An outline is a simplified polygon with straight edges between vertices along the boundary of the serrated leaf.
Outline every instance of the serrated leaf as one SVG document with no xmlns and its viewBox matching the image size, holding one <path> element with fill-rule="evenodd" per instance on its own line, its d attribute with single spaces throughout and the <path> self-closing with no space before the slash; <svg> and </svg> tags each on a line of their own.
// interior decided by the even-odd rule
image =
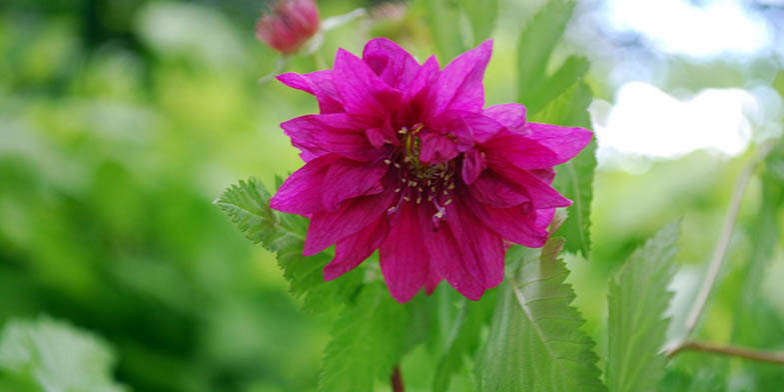
<svg viewBox="0 0 784 392">
<path fill-rule="evenodd" d="M 72 326 L 45 318 L 40 318 L 35 321 L 25 321 L 15 320 L 7 323 L 0 337 L 0 377 L 13 380 L 14 385 L 37 391 L 122 392 L 126 389 L 112 379 L 112 371 L 115 361 L 114 355 L 104 342 L 88 333 L 76 329 Z M 19 391 L 27 389 L 13 389 Z"/>
<path fill-rule="evenodd" d="M 352 306 L 345 307 L 332 330 L 332 339 L 326 347 L 322 370 L 320 376 L 318 390 L 322 392 L 347 391 L 372 391 L 375 379 L 388 378 L 395 364 L 399 361 L 403 351 L 408 314 L 404 306 L 396 302 L 391 298 L 382 284 L 376 283 L 364 287 L 358 296 L 357 302 Z"/>
<path fill-rule="evenodd" d="M 673 294 L 667 288 L 675 273 L 676 267 L 674 262 L 679 234 L 679 224 L 675 223 L 665 227 L 634 252 L 623 267 L 610 283 L 608 297 L 609 309 L 608 332 L 608 357 L 606 375 L 607 384 L 611 392 L 638 391 L 653 391 L 665 373 L 666 358 L 661 354 L 670 320 L 664 318 L 664 313 L 668 307 Z"/>
<path fill-rule="evenodd" d="M 518 91 L 519 101 L 526 105 L 536 100 L 536 95 L 540 93 L 540 86 L 546 83 L 547 79 L 546 71 L 552 52 L 562 37 L 568 22 L 573 12 L 575 5 L 574 0 L 549 0 L 526 25 L 521 33 L 518 46 Z"/>
<path fill-rule="evenodd" d="M 476 45 L 488 38 L 489 38 L 495 26 L 496 19 L 498 15 L 499 4 L 499 0 L 485 0 L 481 1 L 471 0 L 457 0 L 468 19 L 471 25 L 473 36 L 473 44 Z"/>
<path fill-rule="evenodd" d="M 325 252 L 312 256 L 303 256 L 304 241 L 307 231 L 308 221 L 303 217 L 274 211 L 269 206 L 270 195 L 261 182 L 253 178 L 229 187 L 214 203 L 228 215 L 248 239 L 263 246 L 277 255 L 278 262 L 284 272 L 284 276 L 290 283 L 290 291 L 295 297 L 304 296 L 304 310 L 314 313 L 330 309 L 336 304 L 341 304 L 355 294 L 361 284 L 362 271 L 357 268 L 335 281 L 325 282 L 322 273 L 323 268 L 333 257 Z"/>
<path fill-rule="evenodd" d="M 590 214 L 593 195 L 593 187 L 594 173 L 597 164 L 596 157 L 596 142 L 595 138 L 575 158 L 555 168 L 556 172 L 554 187 L 566 197 L 574 202 L 570 207 L 568 216 L 555 235 L 566 237 L 566 250 L 581 253 L 587 257 L 590 252 Z M 577 82 L 559 97 L 548 104 L 537 114 L 533 117 L 532 121 L 556 124 L 566 126 L 576 126 L 588 128 L 591 124 L 587 109 L 592 99 L 591 89 L 584 82 Z"/>
<path fill-rule="evenodd" d="M 549 240 L 538 257 L 528 257 L 521 261 L 519 270 L 503 283 L 485 347 L 481 350 L 476 369 L 479 391 L 538 392 L 605 391 L 596 363 L 598 359 L 593 350 L 594 343 L 580 328 L 584 321 L 579 312 L 571 305 L 575 295 L 570 285 L 563 283 L 569 273 L 562 260 L 557 258 L 562 248 L 563 240 L 558 238 Z"/>
</svg>

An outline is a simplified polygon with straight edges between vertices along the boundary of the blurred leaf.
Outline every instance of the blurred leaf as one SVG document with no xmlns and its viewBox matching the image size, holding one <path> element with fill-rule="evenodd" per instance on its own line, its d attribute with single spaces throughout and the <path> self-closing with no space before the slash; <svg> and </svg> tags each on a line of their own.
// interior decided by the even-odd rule
<svg viewBox="0 0 784 392">
<path fill-rule="evenodd" d="M 575 5 L 574 0 L 549 0 L 527 24 L 521 33 L 518 46 L 518 93 L 519 101 L 526 105 L 534 104 L 537 100 L 537 94 L 541 94 L 541 86 L 547 83 L 546 69 L 550 58 L 555 47 L 562 37 L 568 22 L 572 15 Z M 569 68 L 579 68 L 573 60 Z"/>
<path fill-rule="evenodd" d="M 601 371 L 595 366 L 598 359 L 592 350 L 594 343 L 580 328 L 584 321 L 579 312 L 569 304 L 576 298 L 571 286 L 564 283 L 569 271 L 558 257 L 563 245 L 563 239 L 551 239 L 542 250 L 540 256 L 522 259 L 520 268 L 512 279 L 507 279 L 501 289 L 494 317 L 486 343 L 479 355 L 476 371 L 480 391 L 606 391 L 600 380 Z"/>
<path fill-rule="evenodd" d="M 0 337 L 0 375 L 12 378 L 19 385 L 34 385 L 39 388 L 29 390 L 44 391 L 119 392 L 125 389 L 112 380 L 111 374 L 114 363 L 114 355 L 104 343 L 91 335 L 65 324 L 53 321 L 47 318 L 40 318 L 35 321 L 11 321 L 7 323 Z"/>
<path fill-rule="evenodd" d="M 666 359 L 660 352 L 665 343 L 669 320 L 663 317 L 673 295 L 667 288 L 675 273 L 674 257 L 677 249 L 676 245 L 679 234 L 679 222 L 665 227 L 634 252 L 622 269 L 610 283 L 608 298 L 609 307 L 608 336 L 609 345 L 606 378 L 609 389 L 614 392 L 654 390 L 665 373 Z"/>
<path fill-rule="evenodd" d="M 455 57 L 468 49 L 463 37 L 460 25 L 460 9 L 457 0 L 419 0 L 417 4 L 420 6 L 424 13 L 424 17 L 432 33 L 435 46 L 442 64 Z"/>
<path fill-rule="evenodd" d="M 568 57 L 565 61 L 554 74 L 538 85 L 535 89 L 530 91 L 529 98 L 525 101 L 521 101 L 526 105 L 529 115 L 534 115 L 544 108 L 546 104 L 557 98 L 585 76 L 589 69 L 590 63 L 586 58 L 572 55 Z"/>
<path fill-rule="evenodd" d="M 496 19 L 498 15 L 499 4 L 499 0 L 485 0 L 481 1 L 471 0 L 458 0 L 461 7 L 465 13 L 469 20 L 472 28 L 473 36 L 473 44 L 476 45 L 490 37 L 495 26 Z"/>
<path fill-rule="evenodd" d="M 267 249 L 277 254 L 278 261 L 286 278 L 290 283 L 290 291 L 295 296 L 305 296 L 304 310 L 315 313 L 327 310 L 336 304 L 341 304 L 355 294 L 361 284 L 361 269 L 355 269 L 337 280 L 330 282 L 323 281 L 322 268 L 331 260 L 332 256 L 323 252 L 313 256 L 306 257 L 302 255 L 308 220 L 300 216 L 280 213 L 271 209 L 269 205 L 270 194 L 258 180 L 252 178 L 229 187 L 214 203 L 225 212 L 245 235 L 249 239 L 255 243 L 260 243 Z"/>
<path fill-rule="evenodd" d="M 597 164 L 596 157 L 596 142 L 595 137 L 575 158 L 555 168 L 556 174 L 554 185 L 563 195 L 573 201 L 568 216 L 556 234 L 566 238 L 566 250 L 581 253 L 587 257 L 590 252 L 591 241 L 590 234 L 590 225 L 591 205 L 593 198 L 593 190 L 594 172 Z M 591 125 L 587 109 L 592 99 L 591 89 L 581 80 L 573 85 L 556 99 L 552 101 L 533 117 L 532 121 L 587 128 Z"/>
<path fill-rule="evenodd" d="M 482 327 L 485 323 L 486 313 L 484 303 L 488 298 L 475 302 L 461 298 L 455 319 L 448 333 L 445 351 L 437 366 L 433 384 L 433 392 L 448 392 L 451 377 L 462 369 L 466 356 L 472 355 L 479 348 Z M 441 306 L 453 305 L 449 303 Z"/>
<path fill-rule="evenodd" d="M 394 301 L 382 283 L 377 283 L 365 286 L 359 295 L 356 303 L 349 307 L 345 307 L 332 330 L 332 339 L 326 348 L 318 390 L 323 392 L 346 391 L 373 391 L 374 381 L 378 378 L 386 379 L 402 355 L 408 315 L 404 306 Z"/>
</svg>

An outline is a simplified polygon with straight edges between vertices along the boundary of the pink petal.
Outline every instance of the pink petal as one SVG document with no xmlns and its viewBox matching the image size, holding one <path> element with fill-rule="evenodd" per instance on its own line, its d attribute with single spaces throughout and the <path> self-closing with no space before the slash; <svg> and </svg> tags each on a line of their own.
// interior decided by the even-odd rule
<svg viewBox="0 0 784 392">
<path fill-rule="evenodd" d="M 314 159 L 310 161 L 303 167 L 296 171 L 286 179 L 277 192 L 270 200 L 270 208 L 287 213 L 300 214 L 310 214 L 320 211 L 324 209 L 322 202 L 321 195 L 324 184 L 324 179 L 328 171 L 331 164 L 339 159 L 336 155 L 329 154 Z"/>
<path fill-rule="evenodd" d="M 537 169 L 550 168 L 563 162 L 555 152 L 541 144 L 525 136 L 505 131 L 482 145 L 482 149 L 486 152 L 487 158 L 490 165 L 506 164 L 507 163 L 514 165 L 522 169 Z"/>
<path fill-rule="evenodd" d="M 438 163 L 447 161 L 457 157 L 458 153 L 457 147 L 453 141 L 446 136 L 433 133 L 429 133 L 421 138 L 421 143 L 420 160 L 425 163 Z"/>
<path fill-rule="evenodd" d="M 329 168 L 323 181 L 322 190 L 322 202 L 325 209 L 332 211 L 338 208 L 339 204 L 347 199 L 365 195 L 377 194 L 383 191 L 383 187 L 381 183 L 381 179 L 388 170 L 388 166 L 380 162 L 372 163 L 354 161 L 346 159 L 339 159 L 332 163 Z"/>
<path fill-rule="evenodd" d="M 490 139 L 504 129 L 503 125 L 497 121 L 480 113 L 469 112 L 461 110 L 450 110 L 438 116 L 430 121 L 429 125 L 435 128 L 455 136 L 464 144 L 469 145 L 476 143 L 483 143 Z"/>
<path fill-rule="evenodd" d="M 548 234 L 546 228 L 549 223 L 542 225 L 547 216 L 547 212 L 541 213 L 537 211 L 555 211 L 551 209 L 543 210 L 534 210 L 530 208 L 519 207 L 507 208 L 495 208 L 472 203 L 473 210 L 482 222 L 490 227 L 503 238 L 507 240 L 527 247 L 538 248 L 543 246 L 547 240 Z"/>
<path fill-rule="evenodd" d="M 464 153 L 464 157 L 461 172 L 464 182 L 469 185 L 475 182 L 485 168 L 486 166 L 482 153 L 475 149 L 472 149 Z"/>
<path fill-rule="evenodd" d="M 334 279 L 355 268 L 364 261 L 379 247 L 386 237 L 389 230 L 389 226 L 386 218 L 382 217 L 372 224 L 356 233 L 338 241 L 336 245 L 336 253 L 334 259 L 323 268 L 324 279 L 328 281 Z"/>
<path fill-rule="evenodd" d="M 480 111 L 484 105 L 484 88 L 482 82 L 483 75 L 492 53 L 492 40 L 487 40 L 476 48 L 468 51 L 459 56 L 446 66 L 440 74 L 437 82 L 430 90 L 430 97 L 431 103 L 427 112 L 429 116 L 435 116 L 449 109 L 454 110 L 462 110 L 475 112 Z"/>
<path fill-rule="evenodd" d="M 441 275 L 457 290 L 471 300 L 476 300 L 480 299 L 485 290 L 497 286 L 503 280 L 505 251 L 501 237 L 481 223 L 471 212 L 466 205 L 458 201 L 447 207 L 446 218 L 446 224 L 439 227 L 437 231 L 427 234 L 432 235 L 426 242 L 431 253 L 433 263 Z"/>
<path fill-rule="evenodd" d="M 383 80 L 390 86 L 402 90 L 412 81 L 419 71 L 420 66 L 416 60 L 407 52 L 396 43 L 386 38 L 376 38 L 369 41 L 365 46 L 363 52 L 363 61 Z"/>
<path fill-rule="evenodd" d="M 493 105 L 483 111 L 483 114 L 494 119 L 512 131 L 521 131 L 526 122 L 526 109 L 523 105 L 515 103 L 506 104 Z"/>
<path fill-rule="evenodd" d="M 378 155 L 373 149 L 364 132 L 370 124 L 345 113 L 335 113 L 331 114 L 309 115 L 298 117 L 282 123 L 281 127 L 291 139 L 293 145 L 303 151 L 303 159 L 307 160 L 332 152 L 357 160 L 369 160 L 374 158 Z"/>
<path fill-rule="evenodd" d="M 533 140 L 554 152 L 557 155 L 555 160 L 556 164 L 564 163 L 578 154 L 585 146 L 589 144 L 593 136 L 592 132 L 583 128 L 571 127 L 564 127 L 556 125 L 536 123 L 528 123 L 525 127 L 531 131 L 527 137 Z"/>
<path fill-rule="evenodd" d="M 335 86 L 347 112 L 358 115 L 363 115 L 376 117 L 383 116 L 393 109 L 397 108 L 401 95 L 399 91 L 389 86 L 377 75 L 364 62 L 354 55 L 342 49 L 338 49 L 333 69 L 333 76 L 338 82 Z"/>
<path fill-rule="evenodd" d="M 313 214 L 305 241 L 304 252 L 305 256 L 313 255 L 322 251 L 334 243 L 358 232 L 380 218 L 385 211 L 389 208 L 396 194 L 392 192 L 384 192 L 377 195 L 359 197 L 344 201 L 336 211 L 322 211 Z"/>
<path fill-rule="evenodd" d="M 321 113 L 330 113 L 343 112 L 344 110 L 333 81 L 331 70 L 324 70 L 305 74 L 289 73 L 282 74 L 277 76 L 278 80 L 288 86 L 297 89 L 307 92 L 316 96 Z"/>
<path fill-rule="evenodd" d="M 404 102 L 410 102 L 413 98 L 418 96 L 421 92 L 426 91 L 427 87 L 434 85 L 439 73 L 439 65 L 437 60 L 434 56 L 430 56 L 418 70 L 415 76 L 404 91 L 404 96 L 403 98 Z"/>
<path fill-rule="evenodd" d="M 491 170 L 485 170 L 482 174 L 469 188 L 470 195 L 478 201 L 491 207 L 498 208 L 507 208 L 517 206 L 525 202 L 530 202 L 530 200 L 521 187 L 508 181 Z"/>
<path fill-rule="evenodd" d="M 422 209 L 415 208 L 411 203 L 405 203 L 393 217 L 389 234 L 380 249 L 380 266 L 391 295 L 399 302 L 407 302 L 425 285 L 428 276 L 429 262 L 429 256 L 423 242 L 423 231 L 427 230 L 424 225 L 427 221 L 421 214 Z"/>
<path fill-rule="evenodd" d="M 510 182 L 516 184 L 526 192 L 534 208 L 538 209 L 564 207 L 571 205 L 571 201 L 565 198 L 556 190 L 533 174 L 516 166 L 507 164 L 500 164 L 491 162 L 490 164 L 493 170 Z"/>
</svg>

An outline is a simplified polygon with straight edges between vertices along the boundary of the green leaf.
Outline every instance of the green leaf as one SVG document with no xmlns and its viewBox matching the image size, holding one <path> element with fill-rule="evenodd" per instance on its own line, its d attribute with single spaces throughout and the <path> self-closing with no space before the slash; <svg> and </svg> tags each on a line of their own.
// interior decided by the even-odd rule
<svg viewBox="0 0 784 392">
<path fill-rule="evenodd" d="M 485 0 L 481 1 L 471 0 L 458 0 L 461 7 L 470 22 L 473 34 L 473 44 L 476 45 L 490 37 L 494 28 L 498 14 L 499 4 L 499 0 Z"/>
<path fill-rule="evenodd" d="M 521 33 L 518 46 L 518 91 L 519 101 L 526 105 L 537 101 L 537 94 L 541 94 L 541 88 L 547 81 L 546 69 L 554 49 L 562 37 L 568 22 L 574 10 L 575 4 L 574 0 L 549 0 L 525 27 Z"/>
<path fill-rule="evenodd" d="M 566 60 L 553 75 L 547 78 L 545 82 L 539 84 L 538 87 L 531 90 L 525 103 L 529 115 L 534 115 L 544 108 L 546 104 L 557 98 L 585 76 L 589 70 L 590 64 L 586 58 L 578 56 L 569 56 Z"/>
<path fill-rule="evenodd" d="M 114 355 L 104 342 L 89 334 L 62 323 L 46 318 L 40 318 L 35 321 L 11 321 L 6 324 L 0 337 L 0 376 L 5 379 L 5 385 L 12 384 L 24 389 L 13 390 L 48 391 L 111 392 L 125 391 L 124 387 L 114 381 L 111 375 L 115 360 Z"/>
<path fill-rule="evenodd" d="M 556 174 L 554 185 L 563 195 L 573 201 L 573 205 L 569 207 L 569 215 L 555 235 L 566 237 L 566 250 L 581 253 L 587 257 L 590 252 L 590 214 L 593 195 L 593 188 L 594 172 L 597 164 L 596 157 L 596 143 L 595 139 L 573 159 L 555 168 Z M 556 124 L 566 126 L 576 126 L 588 128 L 590 124 L 590 118 L 587 109 L 592 99 L 591 89 L 583 82 L 578 82 L 573 85 L 556 99 L 552 101 L 533 117 L 532 121 Z"/>
<path fill-rule="evenodd" d="M 479 301 L 467 301 L 464 297 L 457 301 L 456 306 L 454 301 L 440 305 L 444 307 L 455 306 L 457 310 L 453 320 L 443 320 L 447 317 L 441 317 L 444 324 L 446 342 L 444 353 L 437 366 L 432 388 L 433 392 L 444 392 L 449 391 L 449 386 L 452 376 L 459 372 L 464 366 L 466 357 L 474 354 L 480 345 L 481 329 L 488 319 L 488 312 L 485 306 L 486 301 L 491 300 L 488 296 Z M 439 298 L 451 299 L 448 295 L 443 295 Z M 443 292 L 437 294 L 449 294 L 452 291 Z M 449 291 L 453 289 L 444 287 Z"/>
<path fill-rule="evenodd" d="M 679 233 L 679 224 L 675 223 L 665 227 L 634 252 L 628 261 L 610 283 L 609 287 L 608 354 L 606 377 L 608 388 L 613 392 L 636 391 L 653 391 L 665 373 L 666 358 L 660 352 L 664 345 L 669 321 L 663 315 L 669 305 L 672 294 L 667 288 L 675 273 L 676 267 L 674 261 Z"/>
<path fill-rule="evenodd" d="M 554 238 L 547 243 L 538 257 L 528 257 L 521 260 L 519 270 L 502 285 L 493 320 L 486 343 L 480 353 L 476 369 L 480 391 L 503 391 L 507 392 L 528 391 L 540 392 L 606 391 L 600 380 L 600 370 L 596 367 L 597 357 L 592 350 L 594 343 L 580 328 L 584 321 L 579 312 L 570 305 L 576 296 L 570 285 L 563 283 L 569 273 L 562 260 L 556 259 L 562 248 L 563 239 Z"/>
<path fill-rule="evenodd" d="M 357 303 L 344 308 L 331 333 L 332 339 L 326 348 L 322 371 L 320 376 L 318 390 L 322 392 L 347 391 L 373 391 L 374 381 L 378 378 L 387 379 L 396 363 L 400 360 L 404 347 L 404 340 L 408 318 L 408 313 L 403 305 L 395 302 L 381 283 L 364 286 L 358 297 Z"/>
<path fill-rule="evenodd" d="M 337 280 L 329 282 L 323 281 L 322 268 L 331 260 L 332 256 L 325 252 L 312 256 L 306 257 L 302 255 L 308 222 L 304 217 L 274 211 L 269 206 L 270 195 L 261 182 L 252 178 L 228 188 L 214 203 L 223 210 L 246 236 L 250 240 L 277 254 L 278 262 L 284 272 L 284 276 L 290 283 L 290 291 L 296 297 L 304 296 L 304 309 L 312 313 L 331 309 L 334 305 L 343 303 L 356 294 L 362 280 L 362 269 L 355 269 Z"/>
<path fill-rule="evenodd" d="M 424 12 L 424 18 L 432 33 L 433 39 L 441 64 L 445 64 L 450 60 L 468 49 L 463 36 L 459 21 L 461 16 L 459 5 L 456 0 L 420 0 L 415 4 Z"/>
</svg>

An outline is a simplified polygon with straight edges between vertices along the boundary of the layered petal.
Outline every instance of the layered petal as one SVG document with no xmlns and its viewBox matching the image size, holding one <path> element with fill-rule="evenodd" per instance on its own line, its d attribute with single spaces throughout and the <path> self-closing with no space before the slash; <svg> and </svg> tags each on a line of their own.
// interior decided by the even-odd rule
<svg viewBox="0 0 784 392">
<path fill-rule="evenodd" d="M 406 51 L 394 42 L 386 38 L 376 38 L 369 41 L 364 47 L 362 59 L 378 76 L 390 86 L 397 89 L 402 90 L 411 83 L 419 71 L 420 66 L 416 60 Z"/>
<path fill-rule="evenodd" d="M 461 170 L 462 177 L 465 183 L 470 185 L 475 182 L 486 167 L 486 162 L 481 152 L 475 149 L 471 149 L 464 154 L 463 164 Z"/>
<path fill-rule="evenodd" d="M 329 153 L 336 153 L 355 160 L 371 160 L 379 155 L 374 151 L 364 130 L 373 123 L 345 113 L 331 113 L 333 114 L 308 115 L 295 118 L 280 124 L 284 131 L 291 139 L 294 146 L 301 150 L 303 160 L 308 161 L 316 157 Z"/>
<path fill-rule="evenodd" d="M 508 181 L 515 184 L 527 194 L 534 208 L 538 209 L 547 208 L 568 207 L 572 202 L 568 199 L 564 198 L 559 192 L 530 172 L 509 164 L 499 164 L 495 164 L 491 163 L 493 170 Z"/>
<path fill-rule="evenodd" d="M 577 155 L 583 148 L 589 144 L 593 136 L 592 132 L 583 128 L 573 127 L 565 127 L 556 125 L 537 123 L 529 123 L 525 126 L 530 132 L 527 137 L 552 151 L 556 156 L 553 166 L 566 162 Z"/>
<path fill-rule="evenodd" d="M 502 237 L 507 240 L 527 247 L 538 248 L 544 245 L 548 237 L 546 226 L 552 218 L 550 211 L 555 211 L 552 209 L 540 210 L 535 210 L 528 204 L 525 203 L 520 206 L 509 208 L 496 208 L 485 205 L 473 204 L 472 209 L 482 223 L 492 228 L 492 230 Z M 543 213 L 538 213 L 538 211 L 546 211 Z M 546 219 L 549 213 L 549 220 Z"/>
<path fill-rule="evenodd" d="M 332 113 L 343 112 L 344 109 L 336 90 L 331 70 L 324 70 L 305 74 L 291 73 L 284 73 L 276 77 L 279 81 L 290 87 L 304 91 L 315 96 L 319 105 L 320 113 Z"/>
<path fill-rule="evenodd" d="M 427 113 L 430 117 L 435 116 L 447 110 L 461 110 L 475 112 L 481 111 L 484 104 L 484 88 L 482 82 L 485 70 L 492 52 L 492 40 L 488 40 L 477 47 L 462 54 L 449 63 L 439 75 L 437 82 L 429 90 L 430 103 Z"/>
<path fill-rule="evenodd" d="M 490 169 L 483 172 L 469 188 L 470 196 L 485 205 L 496 208 L 508 208 L 521 205 L 526 202 L 530 203 L 530 199 L 525 191 L 519 186 L 500 176 Z"/>
<path fill-rule="evenodd" d="M 381 218 L 355 234 L 348 236 L 336 243 L 336 255 L 331 262 L 325 266 L 323 271 L 325 280 L 332 280 L 355 268 L 365 260 L 378 248 L 385 239 L 389 231 L 389 226 L 388 222 L 385 218 Z"/>
<path fill-rule="evenodd" d="M 447 161 L 457 157 L 458 153 L 457 145 L 447 136 L 433 133 L 429 133 L 421 138 L 421 143 L 420 160 L 425 163 L 438 163 Z"/>
<path fill-rule="evenodd" d="M 358 232 L 380 218 L 385 211 L 389 208 L 394 196 L 394 192 L 384 192 L 377 195 L 363 196 L 344 201 L 336 211 L 323 211 L 317 212 L 312 215 L 304 247 L 304 255 L 309 256 L 320 252 L 338 241 Z"/>
<path fill-rule="evenodd" d="M 526 170 L 548 168 L 561 163 L 558 155 L 547 147 L 525 136 L 509 132 L 504 132 L 488 141 L 482 145 L 482 149 L 486 152 L 487 158 L 491 165 L 509 163 Z"/>
<path fill-rule="evenodd" d="M 367 163 L 344 159 L 340 159 L 331 163 L 329 168 L 323 181 L 322 190 L 322 203 L 325 209 L 333 211 L 345 200 L 359 196 L 377 194 L 384 190 L 383 186 L 380 180 L 388 170 L 388 166 L 380 162 Z"/>
<path fill-rule="evenodd" d="M 470 146 L 476 143 L 483 143 L 492 138 L 504 129 L 503 125 L 492 118 L 479 113 L 471 112 L 460 110 L 450 110 L 431 120 L 428 125 L 443 132 L 453 135 L 465 145 Z"/>
<path fill-rule="evenodd" d="M 502 104 L 490 106 L 483 111 L 484 115 L 494 119 L 511 131 L 516 132 L 522 132 L 523 128 L 526 123 L 526 108 L 521 104 L 511 103 L 509 104 Z"/>
<path fill-rule="evenodd" d="M 423 232 L 426 230 L 420 209 L 415 208 L 412 203 L 404 203 L 392 219 L 390 232 L 380 248 L 380 266 L 391 295 L 400 302 L 407 302 L 427 283 L 429 272 L 429 255 L 422 240 Z"/>
<path fill-rule="evenodd" d="M 320 211 L 324 209 L 321 195 L 323 191 L 324 179 L 329 169 L 331 164 L 339 159 L 336 155 L 329 155 L 320 156 L 310 161 L 303 167 L 296 171 L 286 179 L 276 193 L 270 200 L 270 208 L 287 213 L 300 214 L 311 214 Z"/>
<path fill-rule="evenodd" d="M 395 110 L 399 105 L 402 94 L 397 90 L 391 87 L 383 80 L 364 62 L 353 54 L 339 48 L 332 72 L 335 80 L 339 82 L 334 85 L 346 111 L 350 114 L 378 117 L 386 117 L 390 111 Z"/>
<path fill-rule="evenodd" d="M 446 213 L 446 222 L 441 224 L 436 230 L 426 232 L 425 242 L 432 257 L 431 262 L 437 272 L 463 295 L 472 300 L 479 300 L 487 289 L 497 286 L 502 281 L 504 272 L 504 247 L 501 237 L 481 223 L 461 201 L 449 206 Z"/>
</svg>

